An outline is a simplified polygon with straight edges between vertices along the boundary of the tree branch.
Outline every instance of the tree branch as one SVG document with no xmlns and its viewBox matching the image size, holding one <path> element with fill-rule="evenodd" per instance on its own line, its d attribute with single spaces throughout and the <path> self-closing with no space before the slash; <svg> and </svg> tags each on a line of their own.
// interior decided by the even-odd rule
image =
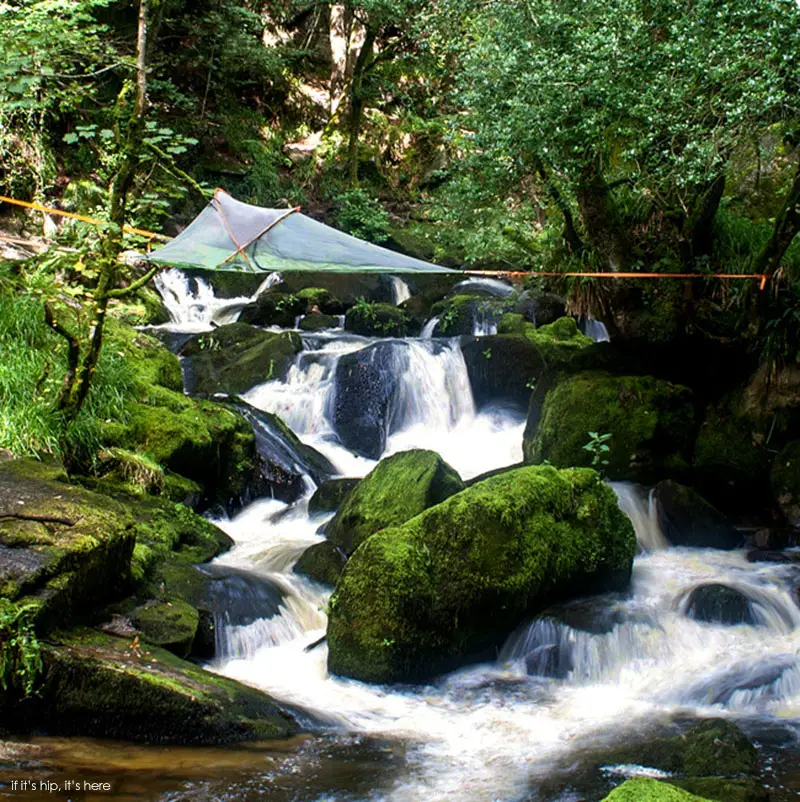
<svg viewBox="0 0 800 802">
<path fill-rule="evenodd" d="M 122 298 L 135 292 L 145 286 L 163 267 L 159 265 L 152 268 L 144 275 L 126 287 L 107 291 L 107 297 L 117 299 Z"/>
<path fill-rule="evenodd" d="M 49 304 L 44 303 L 45 321 L 50 328 L 67 341 L 68 347 L 68 358 L 67 371 L 64 377 L 56 409 L 64 409 L 67 405 L 69 397 L 77 372 L 80 355 L 80 343 L 77 337 L 57 321 Z"/>
<path fill-rule="evenodd" d="M 76 525 L 80 519 L 73 520 L 56 516 L 43 516 L 20 513 L 12 513 L 0 512 L 0 520 L 5 519 L 14 519 L 44 523 L 49 523 L 60 524 L 71 527 Z"/>
</svg>

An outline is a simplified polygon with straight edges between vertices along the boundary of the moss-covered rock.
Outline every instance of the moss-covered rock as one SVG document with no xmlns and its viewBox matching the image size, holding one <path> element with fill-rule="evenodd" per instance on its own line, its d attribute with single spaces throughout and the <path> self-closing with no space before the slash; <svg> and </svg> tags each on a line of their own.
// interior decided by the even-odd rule
<svg viewBox="0 0 800 802">
<path fill-rule="evenodd" d="M 346 313 L 347 306 L 333 295 L 329 290 L 317 287 L 310 287 L 302 289 L 295 293 L 296 297 L 306 304 L 306 314 L 311 313 L 314 307 L 317 307 L 318 311 L 329 316 L 334 316 Z"/>
<path fill-rule="evenodd" d="M 293 363 L 296 355 L 302 348 L 302 341 L 296 333 L 281 333 L 267 332 L 245 323 L 233 323 L 197 336 L 183 346 L 180 353 L 191 360 L 187 372 L 190 392 L 208 395 L 219 393 L 239 394 L 269 380 L 282 380 Z"/>
<path fill-rule="evenodd" d="M 350 558 L 330 600 L 328 634 L 330 672 L 373 682 L 418 681 L 449 669 L 496 647 L 522 619 L 558 599 L 625 587 L 629 581 L 635 546 L 633 527 L 620 510 L 613 492 L 595 471 L 581 469 L 562 471 L 549 467 L 529 467 L 507 472 L 474 485 L 399 526 L 390 527 L 366 539 Z M 402 500 L 407 495 L 396 489 L 395 495 Z"/>
<path fill-rule="evenodd" d="M 524 334 L 538 349 L 544 360 L 550 369 L 561 367 L 566 364 L 579 352 L 593 344 L 592 340 L 581 333 L 574 318 L 570 317 L 562 317 L 554 322 L 537 328 L 527 322 L 524 327 Z"/>
<path fill-rule="evenodd" d="M 311 515 L 336 511 L 348 495 L 360 482 L 361 478 L 333 478 L 325 481 L 320 485 L 309 500 L 308 509 Z"/>
<path fill-rule="evenodd" d="M 738 414 L 738 405 L 733 398 L 707 408 L 695 442 L 692 460 L 692 484 L 712 503 L 732 513 L 747 514 L 760 514 L 769 504 L 769 455 L 766 448 L 756 440 L 750 421 Z"/>
<path fill-rule="evenodd" d="M 160 295 L 154 290 L 144 286 L 136 292 L 131 297 L 117 301 L 112 301 L 109 307 L 111 315 L 130 326 L 158 325 L 170 322 L 170 316 Z"/>
<path fill-rule="evenodd" d="M 297 317 L 306 312 L 307 303 L 296 296 L 279 291 L 270 290 L 262 294 L 253 302 L 244 307 L 241 312 L 239 318 L 240 323 L 258 326 L 278 326 L 284 328 L 293 328 Z"/>
<path fill-rule="evenodd" d="M 602 802 L 709 802 L 708 800 L 664 782 L 646 778 L 637 778 L 626 781 L 615 789 Z"/>
<path fill-rule="evenodd" d="M 135 610 L 131 617 L 132 622 L 144 640 L 153 645 L 164 648 L 180 657 L 185 658 L 189 653 L 197 634 L 199 622 L 199 614 L 197 610 L 185 602 L 176 599 L 172 601 L 153 601 Z"/>
<path fill-rule="evenodd" d="M 335 585 L 347 560 L 343 551 L 329 541 L 325 541 L 313 545 L 304 551 L 300 558 L 293 568 L 294 572 L 307 577 L 322 584 L 331 586 Z"/>
<path fill-rule="evenodd" d="M 532 404 L 524 437 L 523 448 L 526 462 L 536 464 L 547 461 L 558 467 L 590 465 L 595 455 L 584 448 L 592 439 L 590 433 L 610 434 L 609 451 L 601 453 L 604 471 L 611 479 L 651 483 L 667 476 L 683 476 L 688 471 L 694 425 L 694 410 L 691 391 L 685 387 L 647 376 L 616 376 L 600 371 L 589 371 L 563 377 L 548 390 L 540 411 Z"/>
<path fill-rule="evenodd" d="M 15 730 L 33 729 L 51 734 L 105 737 L 154 743 L 217 744 L 248 740 L 263 740 L 287 737 L 299 731 L 296 721 L 267 695 L 228 679 L 211 674 L 161 649 L 88 630 L 80 630 L 52 638 L 43 649 L 44 675 L 38 696 L 14 706 Z"/>
<path fill-rule="evenodd" d="M 479 305 L 484 303 L 491 308 L 495 302 L 487 299 L 480 299 L 470 295 L 464 295 L 458 294 L 441 301 L 431 306 L 430 315 L 440 318 L 433 333 L 440 336 L 472 335 Z"/>
<path fill-rule="evenodd" d="M 546 367 L 538 349 L 526 337 L 518 335 L 495 335 L 476 339 L 463 345 L 462 349 L 475 401 L 479 406 L 495 400 L 510 400 L 526 408 L 531 391 Z"/>
<path fill-rule="evenodd" d="M 393 455 L 383 460 L 350 492 L 326 529 L 327 538 L 349 555 L 369 536 L 387 527 L 401 524 L 464 489 L 464 484 L 458 474 L 433 451 L 412 450 Z"/>
<path fill-rule="evenodd" d="M 113 348 L 116 352 L 125 357 L 135 372 L 138 391 L 144 395 L 154 386 L 165 388 L 179 393 L 183 392 L 183 378 L 179 360 L 159 340 L 111 318 L 107 320 L 104 332 L 106 347 Z"/>
<path fill-rule="evenodd" d="M 409 335 L 410 323 L 410 318 L 402 309 L 387 303 L 369 303 L 361 301 L 347 311 L 345 321 L 345 330 L 364 336 L 391 337 L 403 337 Z"/>
<path fill-rule="evenodd" d="M 88 608 L 120 597 L 129 590 L 131 582 L 130 562 L 136 538 L 135 520 L 126 507 L 110 498 L 66 483 L 66 476 L 60 466 L 43 464 L 32 460 L 0 461 L 0 579 L 0 596 L 34 607 L 34 623 L 39 631 L 67 622 L 76 614 Z"/>
<path fill-rule="evenodd" d="M 800 527 L 800 440 L 790 443 L 778 454 L 773 463 L 771 474 L 771 482 L 775 499 L 787 521 L 794 527 Z"/>
<path fill-rule="evenodd" d="M 339 318 L 326 314 L 316 313 L 304 316 L 301 320 L 299 326 L 300 330 L 310 332 L 339 327 Z"/>
</svg>

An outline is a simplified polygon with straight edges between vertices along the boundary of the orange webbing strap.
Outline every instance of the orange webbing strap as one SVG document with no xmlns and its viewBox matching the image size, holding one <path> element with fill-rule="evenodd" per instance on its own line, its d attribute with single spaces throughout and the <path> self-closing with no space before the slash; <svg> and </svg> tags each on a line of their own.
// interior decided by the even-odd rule
<svg viewBox="0 0 800 802">
<path fill-rule="evenodd" d="M 707 279 L 714 278 L 722 280 L 760 280 L 759 290 L 763 290 L 770 276 L 766 274 L 710 274 L 676 273 L 594 272 L 575 272 L 497 271 L 481 271 L 469 270 L 463 272 L 467 275 L 490 277 L 508 277 L 512 278 L 531 277 L 581 277 L 607 279 Z"/>
<path fill-rule="evenodd" d="M 104 225 L 104 221 L 82 215 L 44 206 L 34 203 L 22 201 L 0 195 L 0 202 L 3 202 L 38 211 L 45 213 L 77 220 L 83 222 L 96 226 Z M 124 232 L 144 237 L 150 240 L 154 239 L 166 242 L 170 241 L 169 237 L 157 233 L 144 230 L 125 225 L 123 229 Z"/>
<path fill-rule="evenodd" d="M 254 242 L 259 239 L 281 222 L 291 215 L 300 211 L 302 207 L 298 206 L 288 210 L 273 221 L 244 244 L 238 246 L 238 250 L 230 255 L 221 263 L 220 267 L 236 257 L 240 252 L 246 259 L 245 249 Z M 223 220 L 227 229 L 227 224 L 220 208 L 219 213 Z M 231 234 L 229 228 L 227 233 Z"/>
</svg>

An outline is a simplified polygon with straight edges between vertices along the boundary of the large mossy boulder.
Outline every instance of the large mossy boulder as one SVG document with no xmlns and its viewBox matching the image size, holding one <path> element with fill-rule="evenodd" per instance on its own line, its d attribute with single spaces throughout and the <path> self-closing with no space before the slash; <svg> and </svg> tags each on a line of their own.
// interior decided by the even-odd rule
<svg viewBox="0 0 800 802">
<path fill-rule="evenodd" d="M 509 400 L 527 408 L 532 388 L 545 369 L 545 364 L 538 350 L 526 337 L 518 335 L 496 335 L 476 339 L 461 346 L 475 402 L 480 406 L 496 400 Z"/>
<path fill-rule="evenodd" d="M 629 519 L 619 510 L 615 495 L 595 471 L 580 469 L 559 471 L 551 467 L 526 467 L 483 480 L 401 525 L 385 529 L 366 539 L 350 558 L 330 600 L 328 634 L 330 672 L 371 682 L 421 681 L 493 651 L 524 617 L 539 611 L 557 599 L 625 588 L 629 582 L 636 540 Z M 405 495 L 398 489 L 395 493 L 401 501 Z"/>
<path fill-rule="evenodd" d="M 738 404 L 732 399 L 707 408 L 696 439 L 692 460 L 692 485 L 714 504 L 732 513 L 758 515 L 769 506 L 769 453 L 762 443 L 757 442 L 751 423 L 738 413 Z"/>
<path fill-rule="evenodd" d="M 194 393 L 206 395 L 217 393 L 241 394 L 266 381 L 284 379 L 298 352 L 302 350 L 302 341 L 296 333 L 289 332 L 283 333 L 267 332 L 245 323 L 232 323 L 195 337 L 183 346 L 180 353 L 189 360 L 187 369 L 188 389 Z"/>
<path fill-rule="evenodd" d="M 656 505 L 658 522 L 663 533 L 672 545 L 699 548 L 712 548 L 729 550 L 741 547 L 744 539 L 741 533 L 737 531 L 722 513 L 706 501 L 694 490 L 672 480 L 665 480 L 656 485 L 653 496 Z"/>
<path fill-rule="evenodd" d="M 299 731 L 296 721 L 269 696 L 232 680 L 208 673 L 162 649 L 89 630 L 79 630 L 53 638 L 43 648 L 44 671 L 37 695 L 14 706 L 15 730 L 33 729 L 50 734 L 115 738 L 138 742 L 176 744 L 220 744 L 251 740 L 266 740 L 289 737 Z"/>
<path fill-rule="evenodd" d="M 770 797 L 758 781 L 759 757 L 755 748 L 739 727 L 729 721 L 721 719 L 708 719 L 679 734 L 672 736 L 642 739 L 634 745 L 624 747 L 604 756 L 601 765 L 638 765 L 660 770 L 671 775 L 664 782 L 716 802 L 766 802 Z"/>
<path fill-rule="evenodd" d="M 611 479 L 636 481 L 648 484 L 668 476 L 682 476 L 688 471 L 694 428 L 694 409 L 691 389 L 649 376 L 616 376 L 599 370 L 563 376 L 550 387 L 540 408 L 532 402 L 523 441 L 525 462 L 537 464 L 547 461 L 557 467 L 592 465 L 595 454 L 584 447 L 592 443 L 592 431 L 599 436 L 610 434 L 609 451 L 599 454 L 606 475 Z"/>
<path fill-rule="evenodd" d="M 239 316 L 239 323 L 257 326 L 277 326 L 283 328 L 293 328 L 297 317 L 306 312 L 307 303 L 294 295 L 279 291 L 271 290 L 262 294 L 253 302 L 244 307 Z"/>
<path fill-rule="evenodd" d="M 165 649 L 183 658 L 189 655 L 196 637 L 200 620 L 199 612 L 189 604 L 180 600 L 166 601 L 153 600 L 134 611 L 131 617 L 131 622 L 147 642 Z"/>
<path fill-rule="evenodd" d="M 508 313 L 502 317 L 498 325 L 498 334 L 515 334 L 524 336 L 537 348 L 543 361 L 551 370 L 563 367 L 578 353 L 593 344 L 592 340 L 581 333 L 574 318 L 570 317 L 562 317 L 551 323 L 537 327 L 531 323 L 526 321 L 523 315 L 518 313 Z"/>
<path fill-rule="evenodd" d="M 385 303 L 371 303 L 360 301 L 347 311 L 345 321 L 345 330 L 362 336 L 379 337 L 406 337 L 410 332 L 410 318 L 404 310 L 391 304 Z"/>
<path fill-rule="evenodd" d="M 800 528 L 800 439 L 790 443 L 781 450 L 774 460 L 771 473 L 771 480 L 774 497 L 784 516 L 791 526 Z"/>
<path fill-rule="evenodd" d="M 31 460 L 0 461 L 0 597 L 32 607 L 36 627 L 40 631 L 68 622 L 73 616 L 88 608 L 120 597 L 131 588 L 131 560 L 136 540 L 136 525 L 133 517 L 125 506 L 106 496 L 67 484 L 67 478 L 61 466 L 44 464 Z"/>
<path fill-rule="evenodd" d="M 395 454 L 381 461 L 349 494 L 326 529 L 326 537 L 348 555 L 352 554 L 367 538 L 384 528 L 401 524 L 464 489 L 464 485 L 459 475 L 435 452 L 423 450 L 412 450 Z"/>
<path fill-rule="evenodd" d="M 300 322 L 299 327 L 301 331 L 310 332 L 314 332 L 329 329 L 336 328 L 340 326 L 339 318 L 331 315 L 317 313 L 309 314 L 303 317 Z"/>
<path fill-rule="evenodd" d="M 685 790 L 663 782 L 648 778 L 636 778 L 628 780 L 613 790 L 608 796 L 604 798 L 603 802 L 710 802 L 705 798 L 697 796 Z"/>
<path fill-rule="evenodd" d="M 507 302 L 491 297 L 479 297 L 467 294 L 456 294 L 431 306 L 430 315 L 440 318 L 433 332 L 435 336 L 444 336 L 473 335 L 478 327 L 487 329 L 496 324 L 507 307 Z"/>
<path fill-rule="evenodd" d="M 300 290 L 295 293 L 296 297 L 306 304 L 306 314 L 312 313 L 315 306 L 322 315 L 335 316 L 346 313 L 347 306 L 333 295 L 329 290 L 318 287 L 309 287 Z"/>
</svg>

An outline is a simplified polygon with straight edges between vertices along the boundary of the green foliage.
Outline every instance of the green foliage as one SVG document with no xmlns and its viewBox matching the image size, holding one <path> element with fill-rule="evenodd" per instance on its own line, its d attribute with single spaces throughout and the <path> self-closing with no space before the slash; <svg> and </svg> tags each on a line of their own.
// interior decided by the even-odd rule
<svg viewBox="0 0 800 802">
<path fill-rule="evenodd" d="M 800 280 L 796 280 L 780 290 L 772 305 L 769 319 L 765 322 L 761 339 L 759 343 L 762 361 L 774 367 L 800 363 Z"/>
<path fill-rule="evenodd" d="M 51 455 L 61 458 L 73 458 L 83 463 L 92 461 L 100 445 L 101 422 L 110 419 L 123 422 L 127 419 L 126 402 L 132 391 L 134 378 L 131 366 L 112 348 L 105 349 L 99 362 L 96 376 L 85 407 L 70 424 L 53 408 L 66 368 L 66 348 L 62 340 L 45 325 L 41 294 L 35 290 L 36 284 L 53 280 L 40 272 L 30 277 L 33 287 L 18 294 L 7 292 L 0 294 L 0 446 L 19 456 L 38 456 Z M 79 324 L 88 329 L 88 320 L 81 320 Z"/>
<path fill-rule="evenodd" d="M 342 230 L 353 235 L 371 242 L 378 243 L 385 241 L 389 236 L 389 221 L 388 214 L 378 200 L 369 195 L 364 189 L 359 188 L 344 191 L 333 198 L 336 209 L 334 217 L 337 226 Z"/>
<path fill-rule="evenodd" d="M 27 697 L 34 693 L 38 680 L 43 668 L 40 645 L 33 628 L 30 609 L 0 598 L 0 687 L 7 692 L 17 692 Z"/>
<path fill-rule="evenodd" d="M 612 437 L 612 433 L 605 433 L 601 435 L 597 432 L 588 432 L 589 440 L 582 448 L 592 454 L 592 467 L 605 466 L 609 466 L 609 460 L 603 457 L 610 451 L 610 447 L 607 443 Z"/>
</svg>

